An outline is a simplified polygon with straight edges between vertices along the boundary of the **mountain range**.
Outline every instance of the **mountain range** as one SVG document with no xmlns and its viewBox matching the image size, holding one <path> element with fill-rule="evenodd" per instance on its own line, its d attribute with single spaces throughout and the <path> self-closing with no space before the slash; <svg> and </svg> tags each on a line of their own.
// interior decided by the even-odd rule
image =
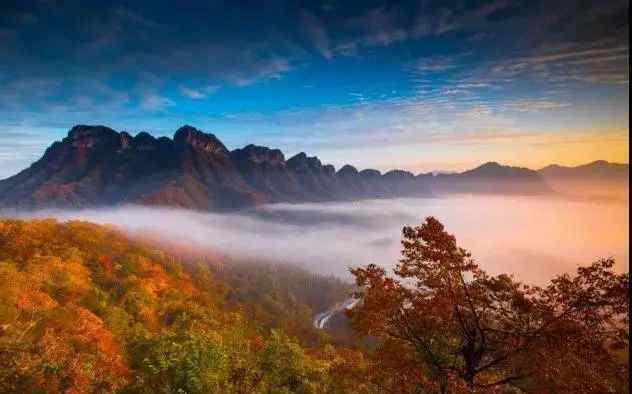
<svg viewBox="0 0 632 394">
<path fill-rule="evenodd" d="M 617 180 L 620 181 L 627 181 L 629 177 L 629 165 L 621 163 L 611 163 L 604 160 L 599 160 L 591 163 L 574 167 L 570 167 L 557 165 L 550 165 L 539 170 L 540 174 L 546 179 L 554 179 L 556 178 L 572 180 L 611 181 Z"/>
<path fill-rule="evenodd" d="M 39 160 L 18 174 L 0 181 L 0 207 L 28 208 L 108 206 L 128 203 L 173 206 L 204 210 L 230 210 L 274 202 L 299 202 L 432 195 L 457 192 L 538 194 L 552 192 L 545 177 L 587 177 L 591 176 L 620 178 L 629 172 L 627 164 L 614 164 L 601 161 L 578 167 L 549 166 L 539 171 L 489 162 L 471 170 L 459 173 L 424 173 L 416 175 L 405 170 L 392 170 L 383 174 L 375 169 L 358 170 L 349 164 L 338 169 L 302 152 L 286 160 L 282 151 L 252 144 L 231 151 L 214 135 L 186 125 L 177 130 L 172 138 L 156 138 L 144 131 L 135 136 L 103 126 L 78 125 L 72 128 L 64 139 L 53 143 Z"/>
</svg>

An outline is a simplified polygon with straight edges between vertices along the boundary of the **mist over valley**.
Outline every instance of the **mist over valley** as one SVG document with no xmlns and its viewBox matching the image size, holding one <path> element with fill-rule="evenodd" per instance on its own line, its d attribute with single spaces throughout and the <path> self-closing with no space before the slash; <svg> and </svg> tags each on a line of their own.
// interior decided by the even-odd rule
<svg viewBox="0 0 632 394">
<path fill-rule="evenodd" d="M 348 267 L 374 263 L 392 268 L 400 257 L 401 228 L 405 225 L 416 226 L 427 216 L 434 216 L 443 222 L 449 232 L 457 235 L 460 246 L 470 250 L 480 265 L 490 272 L 514 274 L 517 279 L 529 283 L 542 283 L 555 274 L 573 271 L 577 267 L 602 257 L 616 257 L 618 270 L 623 271 L 629 264 L 628 228 L 628 203 L 624 200 L 587 200 L 556 197 L 485 195 L 454 195 L 437 198 L 409 198 L 297 204 L 272 204 L 233 213 L 212 213 L 162 207 L 125 206 L 112 208 L 68 210 L 44 210 L 19 214 L 26 217 L 54 217 L 64 221 L 77 219 L 118 226 L 133 235 L 147 235 L 189 246 L 200 251 L 242 260 L 292 263 L 321 274 L 330 274 L 349 279 Z"/>
</svg>

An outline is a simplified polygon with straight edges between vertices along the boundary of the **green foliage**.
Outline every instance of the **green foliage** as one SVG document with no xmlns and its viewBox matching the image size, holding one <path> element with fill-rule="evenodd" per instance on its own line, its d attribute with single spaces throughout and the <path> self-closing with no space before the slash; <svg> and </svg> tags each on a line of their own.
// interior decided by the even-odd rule
<svg viewBox="0 0 632 394">
<path fill-rule="evenodd" d="M 211 264 L 216 277 L 228 285 L 226 299 L 230 304 L 239 305 L 249 319 L 257 321 L 267 328 L 280 328 L 286 333 L 301 338 L 302 342 L 314 346 L 322 344 L 325 339 L 321 331 L 314 331 L 312 324 L 312 319 L 315 313 L 325 310 L 348 297 L 352 290 L 351 285 L 336 278 L 321 276 L 290 265 L 275 265 L 256 262 L 246 263 L 223 264 L 220 269 L 215 265 Z"/>
<path fill-rule="evenodd" d="M 167 393 L 180 392 L 193 394 L 198 393 L 220 392 L 223 384 L 228 380 L 228 356 L 221 343 L 221 339 L 215 333 L 194 333 L 168 332 L 164 334 L 150 335 L 136 341 L 131 348 L 131 366 L 138 372 L 135 383 L 129 388 L 129 392 L 140 393 Z"/>
</svg>

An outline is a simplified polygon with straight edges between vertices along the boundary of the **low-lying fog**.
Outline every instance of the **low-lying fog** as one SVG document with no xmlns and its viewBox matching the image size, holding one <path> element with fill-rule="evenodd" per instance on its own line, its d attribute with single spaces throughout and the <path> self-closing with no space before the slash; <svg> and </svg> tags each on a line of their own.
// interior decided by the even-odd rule
<svg viewBox="0 0 632 394">
<path fill-rule="evenodd" d="M 533 283 L 544 283 L 554 274 L 573 271 L 578 264 L 587 264 L 600 257 L 616 257 L 619 271 L 628 270 L 629 258 L 628 229 L 628 202 L 605 202 L 566 200 L 557 198 L 465 196 L 436 198 L 376 200 L 292 205 L 278 204 L 265 206 L 245 212 L 230 214 L 203 213 L 184 210 L 140 207 L 127 207 L 70 211 L 39 211 L 28 216 L 82 219 L 95 222 L 116 224 L 131 232 L 159 234 L 173 241 L 207 249 L 241 259 L 262 259 L 298 263 L 313 271 L 350 278 L 346 267 L 374 262 L 391 268 L 399 258 L 401 229 L 403 225 L 416 225 L 426 216 L 433 215 L 445 224 L 449 232 L 455 234 L 460 245 L 470 250 L 482 267 L 492 273 L 513 273 L 520 280 Z"/>
</svg>

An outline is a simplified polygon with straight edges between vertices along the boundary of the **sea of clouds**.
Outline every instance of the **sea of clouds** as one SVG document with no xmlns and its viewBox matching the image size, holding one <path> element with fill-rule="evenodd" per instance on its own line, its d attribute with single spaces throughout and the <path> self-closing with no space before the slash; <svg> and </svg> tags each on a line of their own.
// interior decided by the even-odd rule
<svg viewBox="0 0 632 394">
<path fill-rule="evenodd" d="M 629 263 L 629 218 L 627 202 L 604 202 L 535 197 L 481 196 L 462 195 L 437 198 L 367 200 L 362 201 L 300 204 L 273 204 L 235 213 L 210 213 L 179 209 L 132 206 L 98 209 L 68 210 L 46 210 L 17 214 L 30 217 L 54 217 L 62 220 L 79 219 L 115 225 L 134 235 L 150 234 L 175 242 L 241 259 L 275 261 L 298 264 L 316 272 L 350 278 L 347 267 L 373 263 L 393 268 L 399 257 L 402 226 L 419 224 L 427 216 L 434 216 L 444 223 L 448 231 L 455 235 L 460 245 L 468 249 L 483 268 L 492 273 L 506 272 L 525 282 L 543 284 L 555 274 L 574 271 L 578 265 L 585 265 L 601 257 L 617 258 L 617 270 L 627 271 Z"/>
</svg>

